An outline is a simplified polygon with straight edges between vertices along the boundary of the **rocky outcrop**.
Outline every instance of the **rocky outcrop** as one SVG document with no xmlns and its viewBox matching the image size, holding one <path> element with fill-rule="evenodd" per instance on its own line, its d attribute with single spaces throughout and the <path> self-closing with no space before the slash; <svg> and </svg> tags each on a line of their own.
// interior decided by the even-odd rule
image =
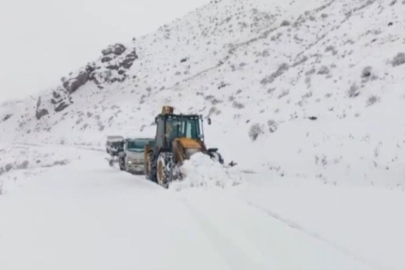
<svg viewBox="0 0 405 270">
<path fill-rule="evenodd" d="M 135 49 L 129 50 L 123 44 L 117 43 L 101 51 L 102 56 L 96 61 L 90 63 L 76 72 L 74 73 L 70 73 L 68 77 L 62 78 L 62 85 L 54 90 L 50 96 L 39 98 L 37 103 L 36 112 L 36 118 L 39 120 L 53 110 L 55 112 L 60 112 L 69 107 L 69 105 L 73 103 L 71 95 L 77 91 L 83 86 L 89 82 L 94 83 L 99 89 L 103 89 L 106 85 L 117 82 L 122 82 L 126 80 L 128 76 L 127 73 L 132 66 L 134 62 L 138 57 Z"/>
<path fill-rule="evenodd" d="M 126 51 L 126 47 L 124 45 L 117 43 L 117 44 L 110 46 L 106 49 L 102 50 L 102 54 L 105 56 L 109 55 L 114 54 L 117 56 L 118 56 L 125 52 Z"/>
<path fill-rule="evenodd" d="M 68 107 L 71 103 L 73 103 L 69 94 L 70 94 L 67 90 L 61 87 L 60 87 L 55 90 L 52 93 L 51 103 L 53 104 L 53 108 L 55 112 L 59 112 L 63 110 Z"/>
<path fill-rule="evenodd" d="M 89 73 L 85 70 L 81 71 L 80 71 L 78 75 L 68 80 L 63 83 L 64 88 L 71 94 L 77 90 L 79 88 L 85 84 L 86 84 L 89 78 Z"/>
<path fill-rule="evenodd" d="M 129 51 L 124 45 L 117 43 L 117 44 L 110 46 L 102 51 L 102 55 L 99 61 L 90 63 L 84 68 L 83 68 L 77 73 L 69 78 L 63 80 L 63 86 L 66 91 L 71 94 L 78 90 L 81 86 L 85 85 L 88 81 L 92 81 L 101 89 L 103 89 L 105 84 L 108 84 L 116 82 L 123 82 L 127 77 L 127 72 L 132 66 L 134 62 L 138 57 L 135 49 Z"/>
<path fill-rule="evenodd" d="M 42 102 L 41 96 L 40 98 L 39 96 L 37 103 L 36 110 L 36 114 L 35 114 L 37 119 L 39 120 L 40 119 L 44 116 L 48 115 L 49 113 L 47 109 L 43 108 L 41 108 Z"/>
</svg>

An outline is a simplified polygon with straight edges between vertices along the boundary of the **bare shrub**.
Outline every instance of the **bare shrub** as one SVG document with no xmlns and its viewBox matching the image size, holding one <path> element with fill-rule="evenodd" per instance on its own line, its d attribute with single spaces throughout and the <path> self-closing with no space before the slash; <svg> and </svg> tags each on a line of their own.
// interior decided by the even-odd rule
<svg viewBox="0 0 405 270">
<path fill-rule="evenodd" d="M 284 20 L 281 24 L 282 27 L 290 26 L 290 22 L 286 20 Z"/>
<path fill-rule="evenodd" d="M 260 124 L 256 123 L 257 124 L 253 124 L 250 129 L 248 135 L 249 133 L 249 137 L 253 140 L 251 141 L 255 141 L 258 137 L 259 135 L 264 133 L 263 130 L 262 126 Z"/>
<path fill-rule="evenodd" d="M 326 66 L 322 66 L 318 72 L 318 74 L 322 75 L 326 75 L 330 73 L 330 71 L 328 67 Z"/>
<path fill-rule="evenodd" d="M 272 93 L 277 89 L 275 88 L 271 88 L 267 90 L 267 93 L 271 94 Z"/>
<path fill-rule="evenodd" d="M 306 76 L 310 76 L 314 74 L 315 74 L 316 71 L 315 68 L 312 68 L 312 69 L 306 72 L 305 74 Z"/>
<path fill-rule="evenodd" d="M 360 93 L 359 88 L 354 82 L 350 88 L 348 92 L 348 96 L 351 98 L 357 97 Z"/>
<path fill-rule="evenodd" d="M 288 95 L 289 95 L 289 90 L 285 89 L 287 90 L 283 90 L 283 91 L 278 97 L 278 99 L 280 99 Z"/>
<path fill-rule="evenodd" d="M 309 92 L 302 96 L 303 99 L 307 99 L 313 96 L 313 93 L 311 92 Z"/>
<path fill-rule="evenodd" d="M 380 98 L 374 95 L 370 96 L 367 100 L 366 104 L 367 108 L 369 106 L 371 106 L 377 102 L 381 101 L 380 100 Z"/>
<path fill-rule="evenodd" d="M 9 163 L 4 167 L 4 171 L 7 172 L 9 172 L 12 168 L 13 170 L 13 165 L 10 163 Z"/>
<path fill-rule="evenodd" d="M 218 115 L 222 112 L 215 107 L 213 107 L 209 110 L 208 117 L 209 117 L 214 114 L 217 115 Z"/>
<path fill-rule="evenodd" d="M 278 129 L 278 127 L 277 123 L 273 120 L 269 120 L 267 123 L 268 127 L 270 132 L 273 133 Z"/>
<path fill-rule="evenodd" d="M 367 67 L 363 69 L 361 77 L 364 78 L 368 78 L 372 75 L 371 70 L 372 72 L 372 68 L 371 67 Z"/>
<path fill-rule="evenodd" d="M 325 52 L 332 52 L 333 55 L 336 55 L 337 53 L 337 51 L 335 47 L 331 45 L 331 46 L 326 47 Z"/>
<path fill-rule="evenodd" d="M 25 161 L 20 164 L 19 164 L 16 166 L 18 170 L 19 169 L 27 169 L 29 165 L 29 161 L 27 160 L 25 160 Z"/>
<path fill-rule="evenodd" d="M 239 109 L 243 109 L 245 106 L 243 104 L 236 101 L 234 101 L 232 105 L 233 108 Z"/>
<path fill-rule="evenodd" d="M 399 53 L 393 58 L 392 62 L 391 62 L 394 67 L 399 66 L 405 64 L 405 53 Z"/>
<path fill-rule="evenodd" d="M 262 85 L 266 85 L 274 82 L 276 78 L 284 74 L 289 68 L 288 64 L 284 63 L 282 64 L 281 64 L 275 72 L 261 80 L 260 82 Z"/>
</svg>

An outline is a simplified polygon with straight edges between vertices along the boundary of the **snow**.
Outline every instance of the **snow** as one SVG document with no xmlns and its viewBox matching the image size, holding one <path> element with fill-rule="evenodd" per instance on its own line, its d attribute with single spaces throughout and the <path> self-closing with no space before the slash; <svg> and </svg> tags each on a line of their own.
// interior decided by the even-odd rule
<svg viewBox="0 0 405 270">
<path fill-rule="evenodd" d="M 0 198 L 0 269 L 135 269 L 321 269 L 403 269 L 404 261 L 401 251 L 405 242 L 400 233 L 405 221 L 396 211 L 389 212 L 385 209 L 396 209 L 403 201 L 403 192 L 383 190 L 375 187 L 357 188 L 331 187 L 318 182 L 300 183 L 292 181 L 265 181 L 254 176 L 246 177 L 243 184 L 222 189 L 215 186 L 183 189 L 179 192 L 163 189 L 139 176 L 134 176 L 108 166 L 102 152 L 59 147 L 59 152 L 76 152 L 80 157 L 71 158 L 68 165 L 44 168 L 39 175 L 33 167 L 20 172 L 18 188 L 7 190 Z M 30 152 L 48 152 L 41 146 L 30 146 Z M 208 170 L 212 165 L 207 159 L 205 165 L 199 164 L 195 167 Z M 30 174 L 29 181 L 22 181 L 22 174 Z M 5 183 L 15 181 L 7 178 Z M 193 160 L 204 160 L 200 156 Z"/>
<path fill-rule="evenodd" d="M 242 178 L 240 172 L 230 169 L 226 169 L 219 163 L 214 161 L 208 156 L 201 153 L 197 153 L 192 155 L 190 159 L 185 161 L 180 170 L 185 180 L 177 181 L 170 185 L 170 189 L 178 191 L 189 188 L 207 188 L 209 189 L 215 187 L 222 188 L 226 188 L 238 185 L 242 182 Z"/>
<path fill-rule="evenodd" d="M 405 7 L 401 2 L 361 1 L 297 1 L 277 1 L 225 0 L 215 1 L 152 33 L 125 44 L 129 52 L 134 47 L 138 57 L 128 74 L 127 80 L 121 83 L 105 84 L 100 90 L 91 81 L 70 96 L 73 104 L 61 112 L 53 112 L 52 91 L 45 91 L 41 94 L 42 102 L 51 113 L 38 121 L 35 117 L 36 98 L 6 103 L 0 106 L 0 120 L 10 117 L 0 123 L 1 141 L 79 145 L 102 148 L 109 134 L 120 134 L 131 137 L 154 137 L 153 120 L 163 105 L 173 105 L 176 112 L 201 114 L 212 119 L 214 125 L 206 126 L 207 145 L 219 148 L 226 161 L 233 160 L 249 169 L 260 171 L 277 170 L 278 177 L 285 176 L 307 179 L 315 178 L 332 185 L 376 185 L 394 188 L 404 186 L 403 137 L 405 130 L 400 120 L 404 113 L 402 83 L 405 65 L 394 65 L 392 61 L 402 52 L 404 38 L 400 19 Z M 254 142 L 249 136 L 249 131 L 255 124 L 263 129 Z"/>
<path fill-rule="evenodd" d="M 39 120 L 34 116 L 38 98 L 3 103 L 0 107 L 1 171 L 2 194 L 0 198 L 0 269 L 294 269 L 405 269 L 403 228 L 405 224 L 403 216 L 405 183 L 404 148 L 405 125 L 400 121 L 405 112 L 403 86 L 405 65 L 396 56 L 404 52 L 404 4 L 400 1 L 303 0 L 289 1 L 217 0 L 154 32 L 125 44 L 128 49 L 135 49 L 138 56 L 125 81 L 102 85 L 102 90 L 90 81 L 70 96 L 73 103 L 62 112 L 55 112 L 51 101 L 54 88 L 39 95 L 49 114 Z M 195 155 L 181 168 L 188 177 L 165 190 L 139 176 L 129 175 L 107 165 L 104 146 L 107 136 L 115 134 L 131 137 L 154 137 L 156 129 L 153 121 L 163 105 L 173 105 L 176 113 L 196 113 L 212 119 L 212 126 L 204 121 L 207 148 L 217 147 L 227 163 L 234 161 L 239 165 L 226 169 L 202 155 Z"/>
</svg>

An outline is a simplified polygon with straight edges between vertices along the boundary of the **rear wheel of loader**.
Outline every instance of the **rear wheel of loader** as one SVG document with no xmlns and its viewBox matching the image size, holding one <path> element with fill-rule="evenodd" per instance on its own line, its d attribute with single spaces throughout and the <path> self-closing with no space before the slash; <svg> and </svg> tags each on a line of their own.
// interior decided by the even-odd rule
<svg viewBox="0 0 405 270">
<path fill-rule="evenodd" d="M 149 160 L 150 164 L 149 179 L 150 180 L 156 183 L 157 181 L 157 160 L 156 160 L 153 152 L 149 152 L 151 153 L 147 157 L 151 159 Z"/>
<path fill-rule="evenodd" d="M 169 164 L 170 162 L 166 153 L 161 153 L 158 158 L 157 161 L 157 180 L 158 184 L 162 186 L 167 188 L 168 187 L 168 183 L 170 180 L 170 176 L 171 170 L 170 172 L 171 165 Z"/>
<path fill-rule="evenodd" d="M 152 168 L 153 160 L 153 152 L 149 152 L 146 156 L 144 172 L 146 179 L 151 180 L 152 180 L 151 177 Z"/>
</svg>

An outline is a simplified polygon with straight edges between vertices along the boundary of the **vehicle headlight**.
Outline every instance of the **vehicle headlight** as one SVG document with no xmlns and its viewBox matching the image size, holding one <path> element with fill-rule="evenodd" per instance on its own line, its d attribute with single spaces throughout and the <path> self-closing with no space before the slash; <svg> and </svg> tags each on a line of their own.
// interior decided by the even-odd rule
<svg viewBox="0 0 405 270">
<path fill-rule="evenodd" d="M 128 162 L 128 164 L 132 164 L 133 163 L 130 159 Z"/>
</svg>

